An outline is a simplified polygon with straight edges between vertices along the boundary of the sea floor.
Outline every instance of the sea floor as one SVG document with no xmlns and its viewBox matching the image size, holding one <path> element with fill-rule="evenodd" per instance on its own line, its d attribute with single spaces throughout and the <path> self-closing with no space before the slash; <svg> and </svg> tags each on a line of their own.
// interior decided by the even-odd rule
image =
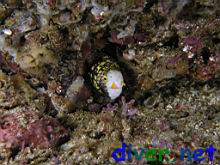
<svg viewBox="0 0 220 165">
<path fill-rule="evenodd" d="M 140 164 L 158 165 L 163 164 L 167 165 L 172 164 L 182 165 L 189 164 L 220 164 L 220 38 L 220 2 L 216 0 L 211 1 L 205 0 L 150 0 L 126 1 L 70 0 L 63 1 L 53 0 L 0 0 L 0 164 L 15 165 L 35 164 L 68 165 L 101 165 L 118 164 L 113 152 L 120 151 L 116 155 L 121 164 L 133 165 Z M 109 98 L 105 83 L 99 74 L 92 72 L 91 67 L 99 63 L 104 57 L 110 58 L 122 73 L 125 85 L 120 96 L 113 100 Z M 159 150 L 163 148 L 170 152 L 159 159 Z M 146 153 L 150 149 L 156 148 L 157 153 Z M 210 145 L 216 149 L 211 157 Z M 108 66 L 102 65 L 100 70 L 104 72 Z M 185 158 L 181 148 L 191 152 L 185 153 Z M 94 83 L 98 83 L 98 90 Z"/>
</svg>

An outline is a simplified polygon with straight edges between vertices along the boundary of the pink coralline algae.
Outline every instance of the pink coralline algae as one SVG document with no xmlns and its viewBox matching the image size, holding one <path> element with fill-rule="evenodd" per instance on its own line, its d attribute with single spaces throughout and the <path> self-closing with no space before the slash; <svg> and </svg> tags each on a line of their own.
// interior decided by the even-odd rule
<svg viewBox="0 0 220 165">
<path fill-rule="evenodd" d="M 126 102 L 125 97 L 122 96 L 121 101 L 122 99 L 122 115 L 130 118 L 137 114 L 138 113 L 138 109 L 133 107 L 134 106 L 135 100 L 133 99 L 128 102 Z"/>
<path fill-rule="evenodd" d="M 197 37 L 191 36 L 189 36 L 185 38 L 184 41 L 184 46 L 188 48 L 186 49 L 193 53 L 197 53 L 202 49 L 203 45 L 201 39 L 200 39 Z"/>
<path fill-rule="evenodd" d="M 103 112 L 115 112 L 120 110 L 121 109 L 122 109 L 121 114 L 122 116 L 130 118 L 134 117 L 136 114 L 137 116 L 138 110 L 139 109 L 135 108 L 134 107 L 135 100 L 133 99 L 128 102 L 126 102 L 126 100 L 124 96 L 123 97 L 122 95 L 120 104 L 116 103 L 112 104 L 113 103 L 109 103 L 104 107 L 102 109 Z"/>
<path fill-rule="evenodd" d="M 183 60 L 183 56 L 179 55 L 177 56 L 171 57 L 169 60 L 168 58 L 167 65 L 175 65 L 179 62 Z"/>
<path fill-rule="evenodd" d="M 117 111 L 118 107 L 118 104 L 116 103 L 114 104 L 108 103 L 106 107 L 102 107 L 104 108 L 101 110 L 106 111 L 111 111 L 112 112 Z"/>
<path fill-rule="evenodd" d="M 218 53 L 213 57 L 209 58 L 208 64 L 206 65 L 202 64 L 204 65 L 199 65 L 199 66 L 196 70 L 196 79 L 198 80 L 205 81 L 209 80 L 214 77 L 217 72 L 219 72 L 220 68 L 219 66 L 220 62 L 220 56 Z"/>
<path fill-rule="evenodd" d="M 43 149 L 46 148 L 53 147 L 66 140 L 68 140 L 68 134 L 66 129 L 60 125 L 58 121 L 55 119 L 50 117 L 42 116 L 38 113 L 33 111 L 25 111 L 21 112 L 17 112 L 12 114 L 1 115 L 0 118 L 0 143 L 4 144 L 7 149 L 12 149 L 16 148 L 23 149 L 28 146 L 31 147 L 39 148 Z"/>
</svg>

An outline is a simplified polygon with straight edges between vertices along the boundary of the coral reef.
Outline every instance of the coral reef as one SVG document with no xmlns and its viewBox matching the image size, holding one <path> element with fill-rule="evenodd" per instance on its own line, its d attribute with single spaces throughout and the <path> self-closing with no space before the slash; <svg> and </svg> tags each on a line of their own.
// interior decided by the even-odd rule
<svg viewBox="0 0 220 165">
<path fill-rule="evenodd" d="M 42 148 L 46 148 L 53 147 L 63 141 L 68 139 L 68 135 L 67 131 L 59 124 L 57 120 L 46 116 L 41 115 L 29 107 L 24 107 L 20 108 L 18 107 L 11 110 L 13 112 L 4 114 L 0 116 L 1 120 L 0 139 L 1 146 L 1 150 L 7 152 L 7 150 L 11 151 L 11 155 L 17 149 L 22 150 L 26 147 Z M 2 156 L 2 151 L 0 155 Z"/>
<path fill-rule="evenodd" d="M 119 112 L 120 108 L 121 110 L 121 116 L 124 117 L 128 118 L 132 118 L 136 115 L 138 114 L 138 109 L 133 105 L 135 101 L 134 99 L 129 101 L 130 102 L 126 102 L 125 98 L 123 95 L 121 98 L 121 102 L 119 107 L 118 103 L 113 104 L 113 105 L 110 103 L 107 104 L 105 108 L 104 106 L 102 109 L 103 112 Z"/>
<path fill-rule="evenodd" d="M 121 146 L 121 142 L 131 143 L 135 148 L 152 146 L 152 141 L 156 137 L 158 141 L 166 140 L 165 146 L 171 148 L 172 155 L 177 158 L 177 164 L 195 164 L 196 162 L 179 161 L 179 149 L 184 146 L 194 149 L 207 147 L 210 143 L 219 148 L 220 116 L 220 13 L 220 2 L 216 0 L 211 1 L 203 0 L 131 0 L 127 1 L 75 0 L 0 0 L 0 160 L 0 164 L 116 164 L 115 160 L 110 156 L 114 149 Z M 111 102 L 97 92 L 89 81 L 88 74 L 92 66 L 100 60 L 103 54 L 107 55 L 118 63 L 126 85 L 123 90 L 122 97 Z M 159 162 L 150 162 L 134 160 L 122 162 L 122 164 L 156 164 Z M 213 164 L 218 164 L 219 156 L 216 152 Z M 204 164 L 211 163 L 207 159 L 199 163 Z M 165 158 L 161 164 L 167 164 Z M 155 143 L 156 148 L 159 143 Z"/>
</svg>

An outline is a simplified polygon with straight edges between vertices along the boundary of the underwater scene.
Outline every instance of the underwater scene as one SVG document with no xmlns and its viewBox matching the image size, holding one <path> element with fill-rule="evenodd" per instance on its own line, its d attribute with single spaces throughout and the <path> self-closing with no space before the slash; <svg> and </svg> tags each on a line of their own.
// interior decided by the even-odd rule
<svg viewBox="0 0 220 165">
<path fill-rule="evenodd" d="M 5 165 L 113 165 L 121 164 L 128 165 L 220 165 L 220 0 L 214 0 L 0 0 L 0 164 Z"/>
</svg>

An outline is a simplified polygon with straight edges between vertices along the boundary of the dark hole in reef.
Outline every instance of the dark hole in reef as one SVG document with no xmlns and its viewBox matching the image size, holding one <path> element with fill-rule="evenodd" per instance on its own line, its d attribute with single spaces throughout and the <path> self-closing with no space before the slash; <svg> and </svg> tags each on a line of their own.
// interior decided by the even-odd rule
<svg viewBox="0 0 220 165">
<path fill-rule="evenodd" d="M 214 87 L 220 88 L 220 80 L 217 76 L 216 78 L 212 78 L 214 79 L 208 81 L 207 83 L 211 88 L 215 88 Z"/>
<path fill-rule="evenodd" d="M 87 7 L 85 11 L 81 13 L 82 17 L 81 21 L 79 22 L 83 23 L 88 22 L 90 18 L 92 6 L 91 7 Z"/>
<path fill-rule="evenodd" d="M 19 44 L 20 46 L 24 46 L 26 41 L 24 34 L 23 36 L 21 36 L 19 40 Z"/>
<path fill-rule="evenodd" d="M 217 9 L 215 14 L 217 19 L 217 17 L 220 17 L 220 10 L 218 9 Z"/>
<path fill-rule="evenodd" d="M 196 20 L 200 17 L 198 16 L 200 15 L 196 14 L 194 6 L 195 6 L 194 1 L 192 1 L 186 4 L 185 5 L 181 11 L 177 16 L 177 18 L 180 20 L 184 20 L 182 19 L 190 21 L 195 20 Z"/>
<path fill-rule="evenodd" d="M 69 34 L 69 32 L 67 28 L 66 27 L 64 28 L 59 29 L 62 34 L 64 37 L 64 38 L 68 38 Z"/>
<path fill-rule="evenodd" d="M 220 42 L 220 38 L 216 37 L 214 37 L 213 39 L 212 37 L 212 42 L 215 44 L 219 44 Z M 220 12 L 220 11 L 219 10 L 219 12 Z"/>
<path fill-rule="evenodd" d="M 186 112 L 182 111 L 184 112 L 180 112 L 179 118 L 184 118 L 189 116 L 189 114 L 190 113 Z"/>
<path fill-rule="evenodd" d="M 11 155 L 10 155 L 13 160 L 15 159 L 16 155 L 20 152 L 20 148 L 18 147 L 16 147 L 12 149 Z"/>
<path fill-rule="evenodd" d="M 139 104 L 143 105 L 144 101 L 152 96 L 153 96 L 153 91 L 147 91 L 149 92 L 145 92 L 142 96 L 142 97 L 139 98 L 138 103 L 141 103 Z"/>
<path fill-rule="evenodd" d="M 209 108 L 204 112 L 206 117 L 207 117 L 208 120 L 213 120 L 217 115 L 220 111 L 220 109 L 216 108 L 218 107 L 213 106 L 209 106 Z"/>
<path fill-rule="evenodd" d="M 122 73 L 124 77 L 124 82 L 125 80 L 126 86 L 124 88 L 124 94 L 128 96 L 127 98 L 129 99 L 133 98 L 133 95 L 136 89 L 138 83 L 137 82 L 137 76 L 133 70 L 127 65 L 122 63 L 121 66 Z"/>
<path fill-rule="evenodd" d="M 157 3 L 158 3 L 158 0 L 149 0 L 144 7 L 143 12 L 145 12 L 145 13 L 149 11 L 152 6 Z"/>
<path fill-rule="evenodd" d="M 1 124 L 1 128 L 4 129 L 8 129 L 6 128 L 10 127 L 10 122 L 7 121 L 3 121 Z"/>
<path fill-rule="evenodd" d="M 179 87 L 178 81 L 180 81 L 182 77 L 176 77 L 178 78 L 170 79 L 170 84 L 169 82 L 166 86 L 162 87 L 161 87 L 158 89 L 156 90 L 159 90 L 161 94 L 162 98 L 168 98 L 170 96 L 175 96 L 178 92 L 178 85 Z"/>
<path fill-rule="evenodd" d="M 106 45 L 102 50 L 103 52 L 111 57 L 115 59 L 117 58 L 117 55 L 122 54 L 122 51 L 126 49 L 126 46 L 121 45 L 123 46 L 113 43 L 109 42 L 108 41 Z"/>
<path fill-rule="evenodd" d="M 204 64 L 208 64 L 209 59 L 210 55 L 210 51 L 206 46 L 204 49 L 203 47 L 201 54 L 203 61 Z"/>
<path fill-rule="evenodd" d="M 166 22 L 167 19 L 164 17 L 158 14 L 156 16 L 155 14 L 154 20 L 153 20 L 156 27 L 158 27 L 162 25 Z"/>
<path fill-rule="evenodd" d="M 73 59 L 77 59 L 77 53 L 72 51 L 68 51 L 68 50 L 64 52 L 62 56 L 61 61 L 68 61 Z"/>
<path fill-rule="evenodd" d="M 165 47 L 178 48 L 179 38 L 179 36 L 177 35 L 172 36 L 166 43 L 165 41 L 164 45 Z"/>
<path fill-rule="evenodd" d="M 50 133 L 48 133 L 47 136 L 48 141 L 52 141 L 53 139 L 53 135 Z"/>
<path fill-rule="evenodd" d="M 59 146 L 66 142 L 70 140 L 70 135 L 64 135 L 66 136 L 61 136 L 63 137 L 59 138 L 59 140 L 56 145 L 57 146 Z"/>
<path fill-rule="evenodd" d="M 46 107 L 44 113 L 45 113 L 50 116 L 55 117 L 58 113 L 58 112 L 53 105 L 50 98 L 48 97 L 50 96 L 45 96 Z"/>
</svg>

